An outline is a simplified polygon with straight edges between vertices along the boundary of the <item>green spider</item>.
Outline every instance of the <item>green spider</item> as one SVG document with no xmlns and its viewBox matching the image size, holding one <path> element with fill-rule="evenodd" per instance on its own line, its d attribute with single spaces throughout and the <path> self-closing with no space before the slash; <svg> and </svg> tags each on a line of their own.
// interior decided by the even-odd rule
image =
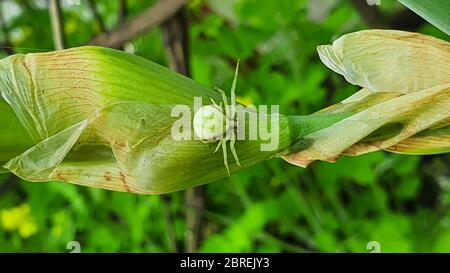
<svg viewBox="0 0 450 273">
<path fill-rule="evenodd" d="M 230 140 L 230 149 L 237 164 L 240 168 L 241 166 L 235 147 L 236 137 L 238 125 L 236 115 L 236 104 L 235 91 L 238 73 L 239 64 L 239 60 L 238 60 L 232 85 L 231 90 L 231 102 L 229 106 L 225 92 L 217 87 L 213 88 L 220 93 L 223 101 L 218 104 L 211 98 L 210 98 L 213 104 L 202 106 L 194 115 L 193 121 L 194 133 L 204 142 L 212 142 L 219 141 L 214 153 L 221 147 L 223 152 L 224 164 L 230 176 L 228 161 L 226 142 Z"/>
</svg>

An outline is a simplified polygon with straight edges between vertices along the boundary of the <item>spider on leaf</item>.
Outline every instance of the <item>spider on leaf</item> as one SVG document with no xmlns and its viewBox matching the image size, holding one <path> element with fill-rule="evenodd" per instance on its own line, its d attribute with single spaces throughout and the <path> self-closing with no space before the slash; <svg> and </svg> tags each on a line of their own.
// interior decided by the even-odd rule
<svg viewBox="0 0 450 273">
<path fill-rule="evenodd" d="M 205 143 L 219 141 L 214 152 L 215 154 L 221 146 L 222 149 L 224 162 L 228 175 L 230 175 L 228 163 L 227 149 L 226 142 L 230 140 L 230 149 L 237 165 L 242 168 L 235 147 L 238 125 L 236 115 L 236 98 L 235 93 L 239 64 L 239 60 L 238 60 L 231 88 L 231 100 L 229 105 L 226 93 L 221 89 L 215 86 L 214 90 L 218 91 L 222 97 L 222 101 L 218 104 L 210 97 L 212 104 L 203 106 L 194 113 L 193 124 L 195 134 Z"/>
</svg>

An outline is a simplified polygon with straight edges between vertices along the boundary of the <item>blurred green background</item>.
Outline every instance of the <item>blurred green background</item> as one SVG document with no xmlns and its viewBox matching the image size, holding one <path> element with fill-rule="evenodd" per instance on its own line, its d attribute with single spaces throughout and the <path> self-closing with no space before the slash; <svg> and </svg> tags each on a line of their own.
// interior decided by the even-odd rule
<svg viewBox="0 0 450 273">
<path fill-rule="evenodd" d="M 197 188 L 194 210 L 189 212 L 189 193 L 181 192 L 160 196 L 143 196 L 88 188 L 60 182 L 34 183 L 17 180 L 8 174 L 0 174 L 0 252 L 70 252 L 66 247 L 69 241 L 79 241 L 82 252 L 170 252 L 192 250 L 203 252 L 370 252 L 367 246 L 370 241 L 378 241 L 382 252 L 450 252 L 450 156 L 407 156 L 378 152 L 356 157 L 343 157 L 334 164 L 317 162 L 304 169 L 289 164 L 280 159 L 273 159 L 236 174 L 229 178 Z M 187 24 L 189 66 L 193 79 L 208 86 L 230 87 L 236 59 L 242 59 L 237 91 L 240 102 L 258 104 L 279 104 L 281 112 L 287 114 L 309 114 L 344 99 L 359 89 L 331 71 L 320 62 L 315 49 L 317 45 L 328 44 L 345 33 L 371 28 L 388 28 L 412 30 L 448 40 L 448 36 L 416 16 L 394 0 L 381 0 L 380 5 L 368 5 L 365 0 L 193 0 L 183 9 Z M 64 32 L 68 47 L 83 45 L 100 33 L 114 29 L 153 5 L 155 0 L 62 0 Z M 54 50 L 46 0 L 1 0 L 0 37 L 2 58 L 10 54 Z M 169 62 L 162 28 L 157 27 L 124 44 L 121 49 L 167 66 Z M 192 221 L 198 226 L 194 230 L 187 227 Z"/>
</svg>

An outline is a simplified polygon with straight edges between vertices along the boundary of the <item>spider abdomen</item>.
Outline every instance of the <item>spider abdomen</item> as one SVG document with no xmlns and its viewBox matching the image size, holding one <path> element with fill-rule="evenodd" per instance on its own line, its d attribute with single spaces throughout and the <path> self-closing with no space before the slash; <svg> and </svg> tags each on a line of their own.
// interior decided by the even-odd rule
<svg viewBox="0 0 450 273">
<path fill-rule="evenodd" d="M 214 105 L 205 105 L 198 110 L 195 114 L 193 120 L 194 134 L 195 132 L 196 136 L 203 140 L 214 141 L 222 138 L 228 130 L 229 125 L 228 118 L 218 106 Z"/>
</svg>

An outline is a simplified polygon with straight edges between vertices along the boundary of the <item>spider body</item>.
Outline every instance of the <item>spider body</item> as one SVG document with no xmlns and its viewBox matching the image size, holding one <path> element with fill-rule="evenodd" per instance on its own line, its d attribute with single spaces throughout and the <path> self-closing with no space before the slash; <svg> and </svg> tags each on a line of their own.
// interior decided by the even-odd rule
<svg viewBox="0 0 450 273">
<path fill-rule="evenodd" d="M 193 122 L 194 132 L 203 142 L 212 142 L 219 141 L 214 153 L 217 152 L 220 147 L 222 147 L 224 162 L 228 175 L 230 175 L 228 164 L 226 142 L 230 140 L 230 149 L 238 166 L 241 167 L 235 148 L 235 144 L 238 126 L 236 116 L 236 108 L 235 91 L 238 72 L 239 61 L 238 61 L 231 89 L 231 100 L 229 105 L 224 91 L 218 88 L 214 89 L 221 94 L 222 100 L 218 105 L 211 97 L 212 104 L 203 106 L 194 114 Z"/>
<path fill-rule="evenodd" d="M 213 105 L 204 105 L 195 113 L 193 121 L 194 129 L 195 134 L 203 141 L 212 142 L 223 138 L 226 133 L 231 127 L 228 118 L 220 107 L 221 106 Z"/>
</svg>

